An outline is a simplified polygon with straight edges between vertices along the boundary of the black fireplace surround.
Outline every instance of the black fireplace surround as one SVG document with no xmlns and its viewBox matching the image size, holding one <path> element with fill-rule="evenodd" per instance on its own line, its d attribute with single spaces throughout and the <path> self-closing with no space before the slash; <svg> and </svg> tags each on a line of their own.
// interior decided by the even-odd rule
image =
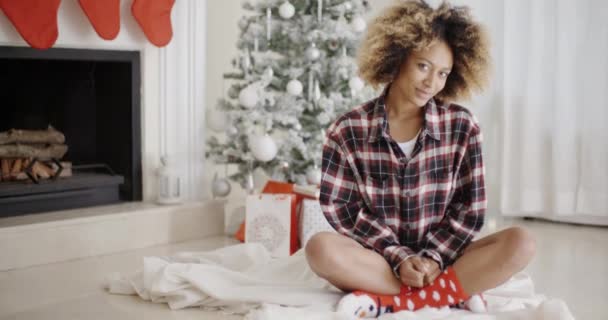
<svg viewBox="0 0 608 320">
<path fill-rule="evenodd" d="M 140 68 L 140 55 L 138 51 L 124 51 L 65 49 L 50 49 L 42 51 L 24 47 L 0 47 L 0 132 L 15 128 L 32 130 L 45 129 L 50 125 L 64 133 L 69 150 L 62 160 L 72 162 L 73 177 L 42 181 L 38 184 L 28 181 L 0 182 L 0 218 L 9 216 L 85 207 L 129 201 L 138 201 L 142 199 L 140 94 L 141 73 Z"/>
</svg>

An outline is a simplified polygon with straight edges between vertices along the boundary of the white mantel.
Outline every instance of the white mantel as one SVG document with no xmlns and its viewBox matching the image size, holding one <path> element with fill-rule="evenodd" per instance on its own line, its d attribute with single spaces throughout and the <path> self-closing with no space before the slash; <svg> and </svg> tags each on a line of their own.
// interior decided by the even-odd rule
<svg viewBox="0 0 608 320">
<path fill-rule="evenodd" d="M 160 162 L 160 156 L 166 154 L 176 157 L 185 177 L 184 189 L 187 200 L 202 200 L 207 192 L 207 186 L 203 183 L 204 175 L 205 108 L 206 0 L 180 0 L 175 2 L 172 12 L 173 38 L 167 47 L 159 48 L 149 43 L 131 13 L 130 7 L 133 0 L 121 0 L 121 29 L 117 38 L 111 41 L 103 40 L 97 35 L 77 0 L 62 0 L 58 14 L 58 22 L 59 36 L 53 48 L 80 48 L 137 51 L 141 52 L 141 67 L 142 156 L 143 196 L 145 201 L 152 201 L 156 198 L 157 184 L 154 173 Z M 0 45 L 19 46 L 27 46 L 6 16 L 0 10 Z"/>
</svg>

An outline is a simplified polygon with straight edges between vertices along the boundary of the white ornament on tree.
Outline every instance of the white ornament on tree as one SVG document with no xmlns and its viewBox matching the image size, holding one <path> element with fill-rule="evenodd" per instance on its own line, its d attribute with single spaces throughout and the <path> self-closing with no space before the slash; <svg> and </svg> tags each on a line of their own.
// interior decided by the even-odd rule
<svg viewBox="0 0 608 320">
<path fill-rule="evenodd" d="M 359 17 L 355 17 L 351 22 L 352 27 L 355 32 L 360 33 L 366 30 L 366 21 L 362 18 L 358 16 Z"/>
<path fill-rule="evenodd" d="M 241 90 L 239 94 L 239 102 L 243 107 L 248 108 L 252 108 L 258 103 L 259 99 L 259 97 L 256 89 L 254 86 L 250 85 Z"/>
<path fill-rule="evenodd" d="M 231 126 L 226 129 L 226 134 L 229 136 L 233 136 L 237 134 L 238 133 L 238 129 L 234 126 Z"/>
<path fill-rule="evenodd" d="M 269 7 L 266 12 L 266 33 L 267 41 L 270 41 L 271 39 L 271 23 L 272 17 L 271 19 L 272 14 L 271 12 L 271 8 Z"/>
<path fill-rule="evenodd" d="M 317 101 L 321 98 L 321 92 L 319 82 L 318 80 L 315 80 L 314 91 L 314 100 Z"/>
<path fill-rule="evenodd" d="M 357 92 L 364 88 L 364 83 L 362 79 L 356 76 L 349 80 L 349 88 L 352 90 L 350 91 Z"/>
<path fill-rule="evenodd" d="M 315 165 L 315 166 L 308 170 L 306 174 L 306 178 L 308 183 L 314 185 L 320 185 L 322 176 L 321 170 Z"/>
<path fill-rule="evenodd" d="M 270 78 L 272 78 L 274 76 L 274 72 L 272 68 L 269 65 L 264 71 L 264 75 Z"/>
<path fill-rule="evenodd" d="M 297 96 L 301 94 L 303 90 L 303 86 L 301 82 L 300 81 L 296 79 L 293 79 L 289 81 L 287 85 L 287 92 L 292 95 Z"/>
<path fill-rule="evenodd" d="M 289 1 L 285 1 L 279 8 L 279 14 L 282 18 L 286 19 L 290 19 L 295 13 L 295 8 Z"/>
<path fill-rule="evenodd" d="M 249 148 L 256 159 L 263 162 L 268 162 L 275 158 L 278 151 L 277 145 L 273 139 L 267 134 L 261 136 L 254 136 L 250 137 L 249 142 Z"/>
<path fill-rule="evenodd" d="M 320 57 L 320 53 L 319 49 L 317 49 L 315 44 L 314 41 L 308 49 L 307 49 L 305 53 L 307 58 L 314 61 Z"/>
<path fill-rule="evenodd" d="M 272 80 L 274 75 L 274 71 L 273 71 L 272 67 L 268 66 L 264 71 L 261 78 L 262 78 L 262 82 L 263 86 L 266 86 L 271 83 Z"/>
<path fill-rule="evenodd" d="M 252 64 L 251 61 L 251 57 L 250 53 L 248 49 L 245 49 L 245 52 L 241 59 L 241 68 L 242 68 L 244 73 L 248 73 L 250 69 Z"/>
</svg>

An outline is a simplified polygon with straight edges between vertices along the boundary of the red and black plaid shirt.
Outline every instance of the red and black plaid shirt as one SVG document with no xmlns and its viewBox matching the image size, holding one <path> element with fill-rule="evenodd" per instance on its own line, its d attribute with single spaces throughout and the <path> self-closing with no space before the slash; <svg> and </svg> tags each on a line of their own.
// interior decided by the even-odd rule
<svg viewBox="0 0 608 320">
<path fill-rule="evenodd" d="M 482 137 L 478 123 L 473 114 L 462 106 L 452 104 L 439 106 L 431 99 L 424 107 L 424 124 L 409 161 L 396 142 L 390 137 L 384 101 L 387 89 L 381 96 L 366 103 L 345 114 L 329 127 L 323 149 L 320 203 L 327 220 L 338 232 L 383 255 L 396 273 L 400 264 L 408 258 L 417 254 L 427 256 L 438 262 L 442 269 L 453 263 L 483 225 L 486 202 L 481 144 Z"/>
</svg>

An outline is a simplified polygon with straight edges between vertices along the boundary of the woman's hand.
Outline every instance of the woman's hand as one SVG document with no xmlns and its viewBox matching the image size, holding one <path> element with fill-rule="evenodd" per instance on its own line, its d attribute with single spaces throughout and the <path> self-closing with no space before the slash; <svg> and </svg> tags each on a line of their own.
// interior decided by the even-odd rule
<svg viewBox="0 0 608 320">
<path fill-rule="evenodd" d="M 399 269 L 400 279 L 403 284 L 419 288 L 427 285 L 438 277 L 441 271 L 437 262 L 429 258 L 415 256 L 417 257 L 411 257 L 401 264 Z"/>
<path fill-rule="evenodd" d="M 399 273 L 401 282 L 406 285 L 419 288 L 423 286 L 424 284 L 425 273 L 421 271 L 422 263 L 419 257 L 411 257 L 401 264 L 399 268 Z"/>
<path fill-rule="evenodd" d="M 440 275 L 441 271 L 441 270 L 438 263 L 434 260 L 426 257 L 421 257 L 422 263 L 425 264 L 426 271 L 424 277 L 423 281 L 423 285 L 426 286 L 432 282 Z"/>
</svg>

